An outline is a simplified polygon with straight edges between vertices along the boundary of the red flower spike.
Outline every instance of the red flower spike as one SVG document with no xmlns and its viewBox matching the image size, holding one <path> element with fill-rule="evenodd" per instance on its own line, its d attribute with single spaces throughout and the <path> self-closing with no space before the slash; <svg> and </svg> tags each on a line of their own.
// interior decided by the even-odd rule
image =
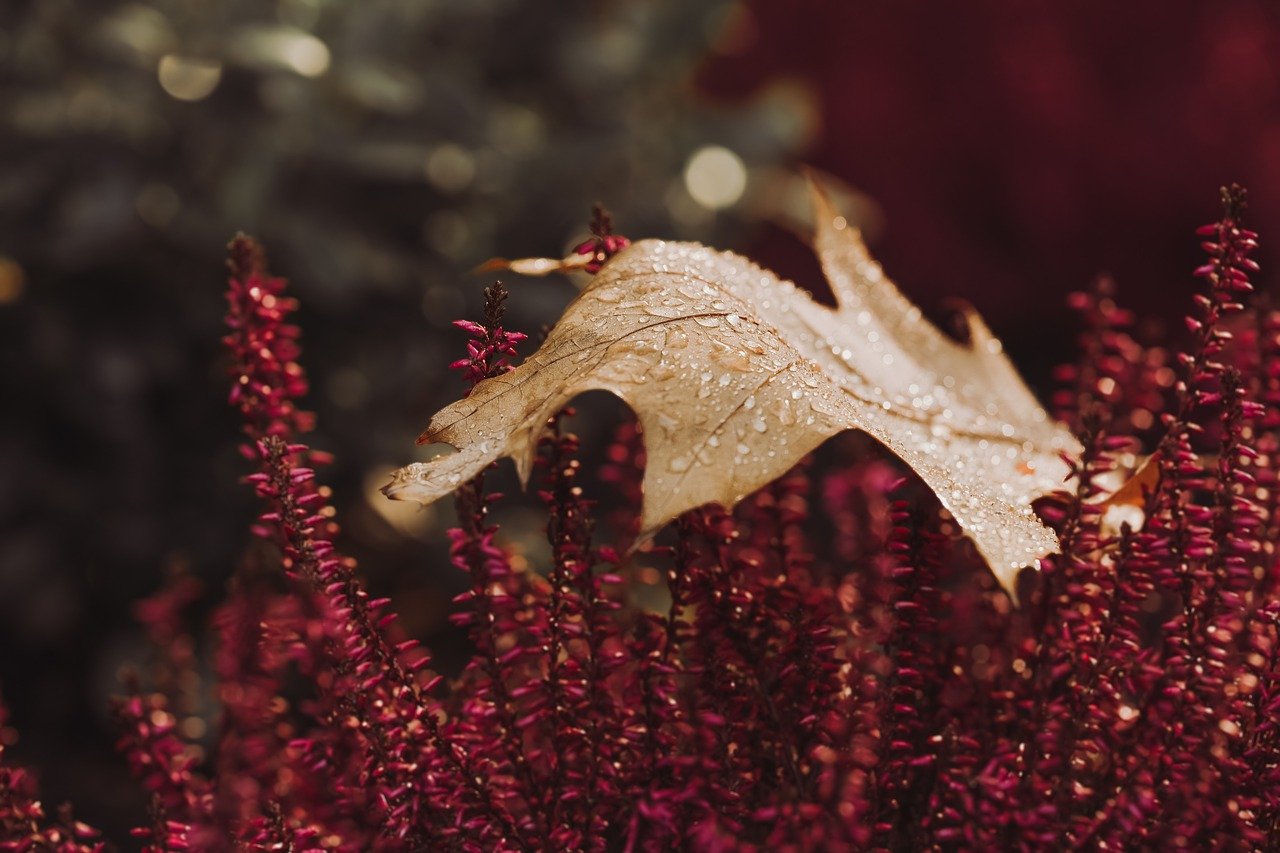
<svg viewBox="0 0 1280 853">
<path fill-rule="evenodd" d="M 1085 321 L 1079 362 L 1060 369 L 1053 409 L 1076 424 L 1084 440 L 1071 491 L 1044 503 L 1043 515 L 1057 530 L 1063 551 L 1023 581 L 1023 605 L 1015 609 L 930 493 L 856 436 L 821 447 L 818 489 L 806 463 L 728 512 L 706 506 L 681 518 L 673 545 L 630 550 L 645 445 L 634 422 L 621 428 L 596 472 L 557 416 L 540 447 L 540 493 L 548 518 L 545 568 L 514 560 L 499 545 L 483 474 L 458 493 L 459 527 L 451 533 L 451 558 L 469 581 L 451 619 L 468 630 L 474 654 L 457 679 L 434 675 L 424 648 L 398 631 L 393 602 L 370 595 L 338 546 L 329 494 L 315 480 L 320 456 L 299 440 L 311 423 L 298 407 L 306 386 L 285 282 L 271 277 L 251 240 L 233 243 L 228 342 L 259 512 L 253 533 L 267 542 L 249 557 L 215 618 L 214 687 L 221 716 L 203 738 L 180 686 L 206 668 L 182 616 L 198 590 L 178 579 L 137 611 L 163 652 L 151 686 L 119 701 L 123 751 L 156 804 L 137 836 L 150 849 L 777 850 L 1211 847 L 1225 837 L 1259 850 L 1280 838 L 1280 561 L 1273 546 L 1280 528 L 1280 318 L 1264 306 L 1242 323 L 1258 239 L 1241 225 L 1243 193 L 1231 190 L 1222 220 L 1200 231 L 1206 253 L 1185 354 L 1138 343 L 1108 281 L 1069 300 Z M 0 849 L 97 850 L 92 831 L 39 805 L 30 775 L 5 763 L 6 729 L 0 724 Z M 505 290 L 493 286 L 481 321 L 456 323 L 469 337 L 459 367 L 471 383 L 509 368 L 522 336 L 502 327 Z M 1136 530 L 1096 502 L 1126 456 L 1157 448 L 1160 477 Z M 600 216 L 580 256 L 597 265 L 625 244 Z M 622 500 L 604 515 L 588 496 L 602 482 Z"/>
</svg>

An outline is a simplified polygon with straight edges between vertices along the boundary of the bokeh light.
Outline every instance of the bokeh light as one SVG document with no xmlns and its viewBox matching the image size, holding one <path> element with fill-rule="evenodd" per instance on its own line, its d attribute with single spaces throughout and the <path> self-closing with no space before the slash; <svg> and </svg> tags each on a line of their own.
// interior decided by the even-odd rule
<svg viewBox="0 0 1280 853">
<path fill-rule="evenodd" d="M 731 207 L 742 197 L 747 185 L 747 169 L 741 158 L 731 150 L 721 146 L 707 146 L 696 151 L 689 159 L 684 171 L 685 188 L 696 203 L 708 209 L 715 210 Z"/>
<path fill-rule="evenodd" d="M 167 54 L 160 59 L 157 70 L 158 78 L 161 86 L 171 96 L 179 100 L 191 102 L 199 101 L 209 96 L 217 88 L 222 76 L 222 65 L 217 61 L 173 54 Z"/>
</svg>

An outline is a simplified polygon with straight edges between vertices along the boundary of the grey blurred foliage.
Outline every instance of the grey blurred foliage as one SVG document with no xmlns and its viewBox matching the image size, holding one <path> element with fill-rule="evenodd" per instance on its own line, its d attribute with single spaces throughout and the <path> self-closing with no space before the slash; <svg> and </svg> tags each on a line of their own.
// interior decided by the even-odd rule
<svg viewBox="0 0 1280 853">
<path fill-rule="evenodd" d="M 727 141 L 749 164 L 772 161 L 797 145 L 803 124 L 783 101 L 728 111 L 709 108 L 693 97 L 688 74 L 732 6 L 713 2 L 430 2 L 403 0 L 108 4 L 43 0 L 25 14 L 9 10 L 0 44 L 5 65 L 4 176 L 0 201 L 7 243 L 61 268 L 76 268 L 114 259 L 155 232 L 191 251 L 206 249 L 214 232 L 248 228 L 289 259 L 295 274 L 328 302 L 340 302 L 367 288 L 402 292 L 426 280 L 445 280 L 497 248 L 543 250 L 573 235 L 585 204 L 602 197 L 635 229 L 708 237 L 708 225 L 673 195 L 684 160 L 701 144 Z M 204 93 L 195 76 L 211 80 L 212 91 L 192 104 L 173 97 L 157 82 L 167 64 L 175 92 Z"/>
<path fill-rule="evenodd" d="M 462 390 L 444 368 L 464 345 L 448 321 L 476 313 L 483 281 L 466 272 L 489 256 L 557 253 L 584 231 L 592 202 L 607 204 L 624 233 L 733 243 L 750 217 L 733 206 L 714 213 L 693 201 L 681 176 L 693 152 L 710 144 L 736 151 L 751 176 L 795 156 L 811 128 L 800 100 L 773 92 L 748 105 L 711 105 L 700 99 L 691 76 L 733 15 L 733 4 L 706 0 L 439 0 L 261 0 L 120 2 L 36 0 L 0 4 L 0 264 L 10 284 L 0 289 L 0 679 L 26 737 L 20 752 L 41 757 L 49 799 L 77 798 L 85 817 L 112 826 L 137 805 L 103 782 L 119 775 L 99 713 L 120 661 L 139 654 L 128 603 L 157 587 L 164 564 L 183 561 L 217 593 L 238 560 L 252 503 L 241 486 L 219 350 L 223 244 L 237 229 L 256 234 L 303 301 L 304 354 L 321 426 L 315 442 L 339 457 L 331 472 L 351 550 L 360 556 L 375 585 L 417 601 L 401 608 L 422 635 L 441 629 L 450 582 L 435 515 L 399 526 L 365 498 L 380 468 L 412 459 L 412 439 L 430 412 Z M 511 325 L 536 333 L 572 294 L 568 284 L 550 281 L 515 285 Z"/>
</svg>

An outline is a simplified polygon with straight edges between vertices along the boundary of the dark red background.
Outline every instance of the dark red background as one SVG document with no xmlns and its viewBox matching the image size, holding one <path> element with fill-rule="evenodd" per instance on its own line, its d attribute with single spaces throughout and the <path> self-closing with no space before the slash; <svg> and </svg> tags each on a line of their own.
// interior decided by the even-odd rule
<svg viewBox="0 0 1280 853">
<path fill-rule="evenodd" d="M 810 161 L 847 180 L 881 204 L 886 228 L 873 249 L 906 292 L 929 307 L 948 296 L 964 297 L 977 305 L 1033 379 L 1068 346 L 1071 332 L 1060 313 L 1064 295 L 1104 271 L 1118 277 L 1123 300 L 1143 314 L 1174 318 L 1187 311 L 1199 255 L 1191 231 L 1217 214 L 1217 187 L 1236 180 L 1251 190 L 1249 220 L 1261 233 L 1265 283 L 1270 239 L 1280 239 L 1280 4 L 1255 2 L 853 3 L 834 0 L 751 2 L 735 26 L 734 53 L 709 63 L 701 79 L 714 97 L 741 98 L 781 79 L 797 80 L 815 95 L 823 129 Z M 797 253 L 770 238 L 758 252 L 795 270 Z"/>
</svg>

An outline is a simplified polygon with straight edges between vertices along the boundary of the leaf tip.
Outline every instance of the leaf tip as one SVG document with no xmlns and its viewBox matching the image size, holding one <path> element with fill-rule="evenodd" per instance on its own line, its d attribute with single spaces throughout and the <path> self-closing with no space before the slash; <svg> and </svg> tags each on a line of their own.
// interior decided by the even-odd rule
<svg viewBox="0 0 1280 853">
<path fill-rule="evenodd" d="M 479 275 L 497 271 L 504 271 L 510 268 L 511 261 L 505 258 L 499 257 L 493 257 L 472 268 L 470 272 L 473 275 Z"/>
<path fill-rule="evenodd" d="M 387 499 L 400 501 L 417 500 L 421 503 L 426 503 L 416 497 L 412 487 L 422 479 L 422 472 L 418 469 L 425 467 L 425 463 L 413 463 L 392 473 L 390 480 L 384 485 L 379 490 Z"/>
<path fill-rule="evenodd" d="M 472 274 L 483 274 L 498 271 L 508 271 L 531 277 L 543 277 L 558 272 L 568 272 L 586 269 L 590 259 L 575 253 L 561 259 L 541 257 L 510 259 L 499 257 L 492 258 L 472 269 Z"/>
<path fill-rule="evenodd" d="M 815 226 L 819 233 L 837 218 L 834 206 L 826 189 L 814 170 L 809 166 L 802 167 L 802 172 L 809 188 Z"/>
</svg>

